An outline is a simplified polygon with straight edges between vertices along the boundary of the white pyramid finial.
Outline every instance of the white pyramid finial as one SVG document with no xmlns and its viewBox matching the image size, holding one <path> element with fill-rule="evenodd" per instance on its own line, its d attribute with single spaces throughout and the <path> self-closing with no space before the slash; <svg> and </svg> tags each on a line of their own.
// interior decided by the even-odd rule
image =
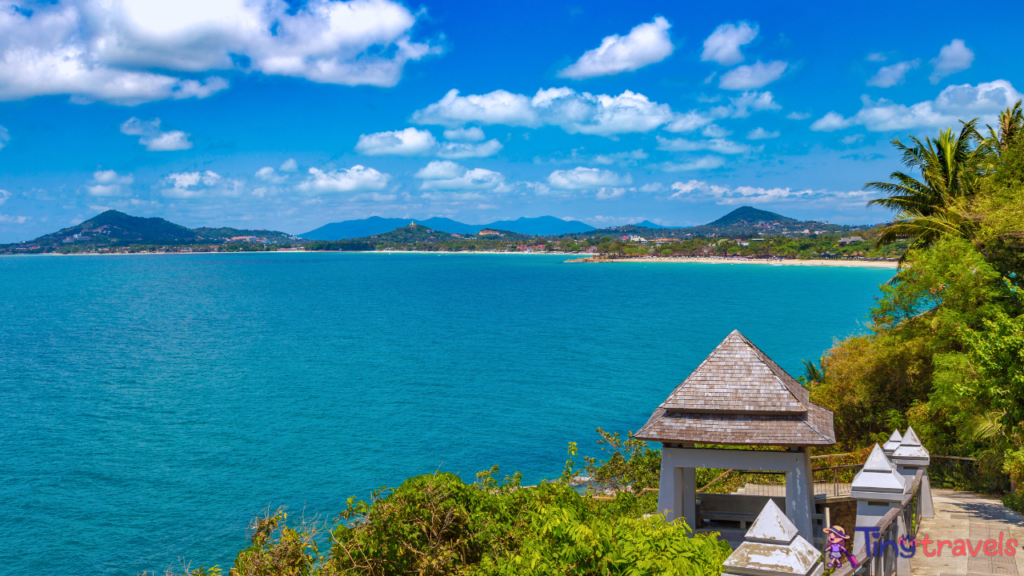
<svg viewBox="0 0 1024 576">
<path fill-rule="evenodd" d="M 745 540 L 723 563 L 723 576 L 821 576 L 823 569 L 820 560 L 822 552 L 797 533 L 797 529 L 770 498 L 745 536 Z"/>
<path fill-rule="evenodd" d="M 923 446 L 912 428 L 909 427 L 900 444 L 893 453 L 893 460 L 897 465 L 906 466 L 928 466 L 930 462 L 930 454 L 927 449 Z"/>
<path fill-rule="evenodd" d="M 895 470 L 879 445 L 876 443 L 862 470 L 857 473 L 851 484 L 851 491 L 854 498 L 858 498 L 858 493 L 902 495 L 905 488 L 904 478 Z"/>
<path fill-rule="evenodd" d="M 790 543 L 798 535 L 798 530 L 792 522 L 775 503 L 771 498 L 767 503 L 744 536 L 746 540 L 784 544 Z"/>
<path fill-rule="evenodd" d="M 876 443 L 862 469 L 867 472 L 891 472 L 892 466 L 881 447 Z"/>
<path fill-rule="evenodd" d="M 896 429 L 883 446 L 883 450 L 887 456 L 891 457 L 896 449 L 898 448 L 903 438 L 899 431 Z"/>
<path fill-rule="evenodd" d="M 912 427 L 908 427 L 908 429 L 906 433 L 901 440 L 900 445 L 905 446 L 921 446 L 921 443 L 918 437 L 914 431 Z"/>
</svg>

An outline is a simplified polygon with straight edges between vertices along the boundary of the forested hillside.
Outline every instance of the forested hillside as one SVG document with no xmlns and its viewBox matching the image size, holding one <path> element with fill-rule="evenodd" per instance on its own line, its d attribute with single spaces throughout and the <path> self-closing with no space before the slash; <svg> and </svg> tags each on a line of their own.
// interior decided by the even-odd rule
<svg viewBox="0 0 1024 576">
<path fill-rule="evenodd" d="M 988 488 L 1000 489 L 999 476 L 1005 473 L 1017 484 L 1024 476 L 1024 294 L 1021 287 L 1024 260 L 1024 119 L 1020 104 L 1002 113 L 997 126 L 979 130 L 977 121 L 966 122 L 959 130 L 943 130 L 937 138 L 894 140 L 909 171 L 893 173 L 888 180 L 867 185 L 887 195 L 873 202 L 896 211 L 897 219 L 878 239 L 883 244 L 909 239 L 910 248 L 895 279 L 882 287 L 884 296 L 871 311 L 871 333 L 842 340 L 822 357 L 822 369 L 812 386 L 812 399 L 834 410 L 837 437 L 848 447 L 859 447 L 870 441 L 883 441 L 893 429 L 913 425 L 933 454 L 977 457 Z M 1008 501 L 1020 508 L 1016 495 Z"/>
</svg>

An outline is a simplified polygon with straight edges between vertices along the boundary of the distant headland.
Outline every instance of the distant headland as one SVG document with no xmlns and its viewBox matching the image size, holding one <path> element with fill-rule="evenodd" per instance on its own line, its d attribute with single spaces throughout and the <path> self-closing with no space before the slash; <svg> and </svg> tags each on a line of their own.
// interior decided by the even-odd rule
<svg viewBox="0 0 1024 576">
<path fill-rule="evenodd" d="M 445 218 L 415 219 L 371 218 L 333 223 L 296 236 L 279 231 L 208 227 L 190 228 L 159 218 L 136 217 L 110 209 L 77 225 L 22 243 L 0 245 L 0 254 L 99 254 L 295 251 L 331 251 L 364 252 L 378 251 L 528 253 L 577 254 L 606 260 L 692 258 L 743 258 L 785 260 L 896 260 L 904 253 L 905 243 L 875 246 L 882 226 L 849 226 L 799 220 L 747 206 L 738 208 L 708 224 L 684 228 L 663 227 L 650 222 L 598 229 L 578 221 L 568 221 L 549 216 L 495 222 L 485 225 L 469 225 Z"/>
</svg>

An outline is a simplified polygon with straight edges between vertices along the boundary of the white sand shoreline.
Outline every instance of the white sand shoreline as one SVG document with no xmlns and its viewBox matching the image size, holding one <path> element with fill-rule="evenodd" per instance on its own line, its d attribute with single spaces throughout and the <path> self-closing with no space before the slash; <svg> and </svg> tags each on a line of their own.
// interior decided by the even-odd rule
<svg viewBox="0 0 1024 576">
<path fill-rule="evenodd" d="M 673 257 L 658 257 L 652 258 L 604 259 L 575 258 L 565 261 L 577 263 L 688 263 L 719 264 L 749 264 L 779 266 L 849 267 L 896 269 L 899 263 L 895 261 L 836 260 L 804 260 L 790 259 L 768 260 L 761 259 L 719 258 Z"/>
<path fill-rule="evenodd" d="M 15 257 L 38 256 L 50 257 L 71 256 L 174 256 L 236 254 L 254 255 L 260 254 L 411 254 L 444 256 L 461 255 L 556 256 L 571 256 L 565 263 L 690 263 L 713 264 L 749 264 L 779 266 L 848 267 L 894 269 L 898 268 L 898 263 L 894 261 L 832 260 L 805 260 L 787 259 L 773 260 L 730 258 L 664 257 L 608 259 L 595 259 L 591 256 L 564 252 L 520 252 L 494 251 L 450 252 L 389 250 L 385 251 L 323 251 L 282 250 L 262 252 L 155 252 L 133 253 L 89 253 L 67 254 L 52 253 L 36 254 L 2 254 L 0 257 Z"/>
</svg>

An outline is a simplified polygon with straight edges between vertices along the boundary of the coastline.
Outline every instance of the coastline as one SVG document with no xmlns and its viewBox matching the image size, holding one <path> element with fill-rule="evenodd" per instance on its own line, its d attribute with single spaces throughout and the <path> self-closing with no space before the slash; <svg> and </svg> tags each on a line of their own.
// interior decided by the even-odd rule
<svg viewBox="0 0 1024 576">
<path fill-rule="evenodd" d="M 664 257 L 650 258 L 604 259 L 595 259 L 591 257 L 567 259 L 566 263 L 692 263 L 715 264 L 746 264 L 780 266 L 850 267 L 893 269 L 898 268 L 898 262 L 892 261 L 831 260 L 804 260 L 788 259 L 772 260 L 729 258 Z"/>
<path fill-rule="evenodd" d="M 746 264 L 780 266 L 849 267 L 885 269 L 898 269 L 898 263 L 894 261 L 832 260 L 807 260 L 787 259 L 771 260 L 730 258 L 664 257 L 603 259 L 566 252 L 529 252 L 483 251 L 452 252 L 385 250 L 381 251 L 325 251 L 282 250 L 278 251 L 230 252 L 213 251 L 209 252 L 147 252 L 125 253 L 83 253 L 67 254 L 53 253 L 31 254 L 0 254 L 0 257 L 17 257 L 36 256 L 51 257 L 74 256 L 179 256 L 225 254 L 280 254 L 293 253 L 316 254 L 412 254 L 445 256 L 456 255 L 571 256 L 564 263 L 644 263 L 692 263 L 715 264 Z"/>
</svg>

